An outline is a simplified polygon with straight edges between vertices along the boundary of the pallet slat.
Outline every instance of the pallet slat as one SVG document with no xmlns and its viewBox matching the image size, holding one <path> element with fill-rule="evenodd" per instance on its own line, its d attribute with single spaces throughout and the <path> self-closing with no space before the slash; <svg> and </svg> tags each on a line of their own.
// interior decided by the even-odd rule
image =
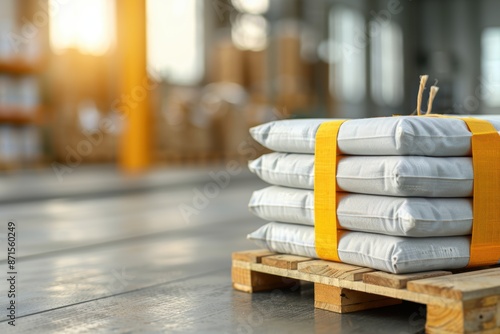
<svg viewBox="0 0 500 334">
<path fill-rule="evenodd" d="M 319 283 L 315 283 L 314 287 L 315 301 L 315 307 L 318 308 L 339 313 L 346 313 L 393 305 L 402 303 L 401 300 L 353 290 L 331 286 Z"/>
<path fill-rule="evenodd" d="M 238 290 L 249 292 L 268 290 L 280 287 L 299 287 L 299 280 L 315 282 L 315 307 L 340 313 L 351 312 L 396 304 L 404 300 L 427 304 L 427 313 L 426 332 L 431 333 L 467 333 L 477 332 L 500 333 L 500 267 L 476 270 L 455 274 L 448 271 L 437 271 L 398 275 L 386 273 L 367 268 L 291 255 L 277 254 L 264 250 L 233 253 L 233 287 Z"/>
<path fill-rule="evenodd" d="M 388 287 L 397 289 L 401 289 L 406 288 L 409 281 L 418 280 L 426 278 L 437 277 L 451 275 L 452 273 L 448 271 L 429 271 L 431 272 L 426 272 L 407 274 L 394 274 L 383 272 L 377 272 L 367 273 L 363 275 L 363 282 L 369 284 Z"/>
<path fill-rule="evenodd" d="M 346 264 L 327 261 L 321 260 L 312 260 L 314 261 L 305 262 L 298 264 L 298 270 L 303 273 L 315 274 L 327 277 L 342 279 L 351 281 L 355 281 L 362 280 L 364 274 L 369 273 L 374 271 L 373 269 Z"/>
<path fill-rule="evenodd" d="M 233 260 L 238 260 L 251 263 L 261 263 L 261 259 L 264 257 L 272 255 L 276 255 L 277 254 L 268 250 L 255 250 L 251 251 L 239 252 L 235 252 L 231 255 Z"/>
<path fill-rule="evenodd" d="M 276 255 L 268 256 L 263 257 L 261 263 L 267 265 L 272 266 L 278 268 L 293 270 L 297 269 L 299 263 L 307 262 L 313 259 L 305 257 L 290 255 L 278 254 L 280 255 Z"/>
<path fill-rule="evenodd" d="M 457 274 L 447 277 L 430 278 L 411 282 L 408 283 L 408 290 L 411 291 L 448 298 L 456 300 L 467 300 L 480 298 L 495 295 L 500 295 L 500 268 L 488 269 Z"/>
</svg>

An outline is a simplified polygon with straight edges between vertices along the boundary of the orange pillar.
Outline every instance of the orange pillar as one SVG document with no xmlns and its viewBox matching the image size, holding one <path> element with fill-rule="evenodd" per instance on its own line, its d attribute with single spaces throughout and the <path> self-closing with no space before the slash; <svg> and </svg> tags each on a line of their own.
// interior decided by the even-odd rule
<svg viewBox="0 0 500 334">
<path fill-rule="evenodd" d="M 151 133 L 151 111 L 149 105 L 149 90 L 151 86 L 147 79 L 146 64 L 146 7 L 145 0 L 116 0 L 118 36 L 118 50 L 117 55 L 120 60 L 119 72 L 121 92 L 120 104 L 118 108 L 124 113 L 125 127 L 122 137 L 119 158 L 120 167 L 126 172 L 134 173 L 144 171 L 150 163 Z"/>
</svg>

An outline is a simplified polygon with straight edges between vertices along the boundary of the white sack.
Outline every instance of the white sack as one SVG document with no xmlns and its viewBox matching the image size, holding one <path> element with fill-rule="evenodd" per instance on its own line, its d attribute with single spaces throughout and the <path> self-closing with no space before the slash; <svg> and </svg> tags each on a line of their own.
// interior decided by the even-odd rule
<svg viewBox="0 0 500 334">
<path fill-rule="evenodd" d="M 338 146 L 342 153 L 348 155 L 415 155 L 438 156 L 469 156 L 471 152 L 471 134 L 463 121 L 458 119 L 407 116 L 385 117 L 347 120 L 340 128 L 338 136 Z M 320 124 L 333 119 L 298 119 L 294 120 L 283 120 L 270 122 L 250 129 L 250 133 L 255 140 L 264 146 L 274 151 L 292 153 L 303 153 L 314 154 L 316 133 Z M 481 117 L 491 122 L 496 129 L 500 131 L 500 116 L 484 115 Z"/>
<path fill-rule="evenodd" d="M 470 241 L 469 237 L 407 238 L 360 232 L 346 232 L 341 237 L 338 244 L 339 256 L 342 262 L 376 269 L 394 273 L 404 273 L 437 270 L 448 270 L 466 267 L 469 260 Z M 279 223 L 269 223 L 248 235 L 248 238 L 255 241 L 257 245 L 275 252 L 316 258 L 314 228 L 309 226 Z"/>
<path fill-rule="evenodd" d="M 342 193 L 338 193 L 337 215 L 339 223 L 344 229 L 385 234 L 389 235 L 417 237 L 448 236 L 466 235 L 471 234 L 473 217 L 472 200 L 467 198 L 406 198 Z M 273 186 L 254 192 L 250 200 L 249 209 L 255 215 L 265 220 L 308 225 L 314 225 L 314 191 L 308 190 Z"/>
<path fill-rule="evenodd" d="M 337 184 L 340 190 L 348 192 L 390 196 L 443 197 L 467 197 L 472 196 L 473 186 L 473 174 L 472 159 L 468 157 L 445 157 L 405 156 L 341 156 L 339 160 L 337 170 Z M 250 170 L 255 173 L 262 179 L 271 184 L 297 188 L 314 189 L 314 155 L 304 154 L 270 153 L 263 156 L 249 163 Z"/>
</svg>

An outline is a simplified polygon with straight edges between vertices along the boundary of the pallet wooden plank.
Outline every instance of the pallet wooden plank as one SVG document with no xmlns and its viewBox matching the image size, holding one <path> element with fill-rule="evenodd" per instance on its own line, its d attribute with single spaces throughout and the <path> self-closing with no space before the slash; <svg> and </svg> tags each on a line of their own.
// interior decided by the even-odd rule
<svg viewBox="0 0 500 334">
<path fill-rule="evenodd" d="M 422 280 L 408 282 L 407 289 L 415 292 L 448 298 L 456 300 L 464 300 L 475 299 L 500 294 L 500 268 L 488 269 L 452 275 L 450 276 L 422 279 Z"/>
<path fill-rule="evenodd" d="M 464 302 L 458 301 L 451 305 L 444 306 L 431 304 L 427 306 L 426 328 L 426 332 L 439 334 L 446 333 L 500 333 L 500 295 L 496 296 L 492 296 L 470 300 Z"/>
<path fill-rule="evenodd" d="M 468 300 L 463 302 L 464 316 L 464 332 L 491 332 L 500 333 L 500 295 L 495 296 L 490 296 L 473 300 Z"/>
<path fill-rule="evenodd" d="M 298 264 L 300 263 L 307 262 L 312 260 L 312 258 L 305 257 L 292 255 L 279 254 L 277 255 L 267 256 L 262 258 L 261 263 L 267 265 L 279 268 L 287 269 L 292 270 L 297 270 Z"/>
<path fill-rule="evenodd" d="M 383 272 L 378 271 L 376 272 L 367 273 L 363 275 L 363 282 L 369 284 L 394 288 L 397 289 L 401 289 L 406 288 L 408 281 L 418 280 L 426 278 L 436 277 L 448 275 L 451 275 L 452 273 L 448 271 L 435 271 L 425 272 L 406 274 L 394 274 Z"/>
<path fill-rule="evenodd" d="M 248 269 L 254 271 L 311 282 L 324 284 L 351 289 L 398 299 L 402 299 L 419 303 L 426 304 L 431 301 L 438 303 L 447 303 L 451 301 L 438 296 L 433 296 L 425 294 L 421 294 L 409 291 L 405 289 L 397 289 L 374 285 L 366 284 L 361 281 L 350 280 L 334 277 L 324 276 L 314 273 L 302 272 L 299 270 L 291 270 L 274 267 L 258 263 L 250 263 L 242 261 L 233 260 L 233 267 Z"/>
<path fill-rule="evenodd" d="M 346 313 L 392 305 L 400 304 L 401 300 L 386 297 L 354 290 L 327 285 L 319 283 L 315 283 L 314 287 L 315 291 L 315 307 L 339 313 Z"/>
<path fill-rule="evenodd" d="M 277 254 L 268 250 L 261 249 L 259 250 L 252 250 L 248 251 L 236 252 L 232 253 L 232 259 L 234 260 L 238 260 L 251 263 L 261 263 L 261 259 L 264 257 L 269 256 Z"/>
<path fill-rule="evenodd" d="M 434 304 L 427 305 L 426 326 L 426 333 L 440 334 L 449 333 L 456 333 L 461 329 L 463 329 L 463 325 L 464 321 L 461 302 L 457 302 L 452 305 L 432 305 Z"/>
<path fill-rule="evenodd" d="M 362 279 L 365 273 L 373 272 L 374 269 L 363 267 L 342 263 L 333 262 L 321 260 L 316 260 L 312 261 L 304 262 L 298 264 L 298 270 L 304 273 L 320 275 L 322 276 L 336 278 L 353 281 L 357 281 Z"/>
<path fill-rule="evenodd" d="M 383 274 L 373 271 L 361 274 L 367 276 L 372 275 L 378 279 L 387 279 L 390 283 L 377 285 L 354 279 L 354 274 L 348 279 L 344 279 L 345 272 L 339 271 L 339 267 L 346 264 L 317 260 L 298 262 L 298 271 L 261 263 L 250 263 L 242 261 L 233 261 L 233 268 L 240 268 L 252 271 L 301 280 L 315 282 L 315 307 L 321 309 L 342 313 L 381 307 L 399 303 L 401 299 L 428 305 L 426 330 L 430 333 L 467 333 L 471 332 L 500 333 L 500 268 L 475 271 L 454 275 L 449 272 L 430 272 L 404 275 Z M 423 286 L 431 290 L 422 292 L 401 288 L 405 284 L 409 286 L 421 282 L 428 282 Z M 353 272 L 367 268 L 353 266 Z"/>
<path fill-rule="evenodd" d="M 282 277 L 264 273 L 257 272 L 246 269 L 234 267 L 232 269 L 232 277 L 233 287 L 237 290 L 250 293 L 254 292 L 271 290 L 281 288 L 288 288 L 298 284 L 297 281 Z"/>
</svg>

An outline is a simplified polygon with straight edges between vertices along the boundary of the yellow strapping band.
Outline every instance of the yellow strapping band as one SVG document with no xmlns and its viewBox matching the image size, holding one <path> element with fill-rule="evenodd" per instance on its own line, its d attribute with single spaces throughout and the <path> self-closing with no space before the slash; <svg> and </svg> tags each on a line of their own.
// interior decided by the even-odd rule
<svg viewBox="0 0 500 334">
<path fill-rule="evenodd" d="M 314 199 L 315 221 L 315 244 L 317 255 L 322 259 L 340 262 L 337 249 L 339 235 L 338 234 L 339 229 L 336 210 L 337 204 L 336 194 L 337 190 L 336 176 L 338 148 L 337 147 L 337 137 L 340 127 L 345 120 L 335 120 L 321 124 L 316 134 L 315 153 Z"/>
<path fill-rule="evenodd" d="M 474 173 L 473 212 L 473 225 L 469 267 L 494 264 L 500 262 L 500 202 L 498 198 L 500 193 L 500 136 L 494 127 L 487 121 L 473 118 L 461 118 L 467 125 L 472 134 L 472 153 Z M 336 120 L 321 124 L 316 134 L 314 195 L 315 207 L 315 243 L 317 255 L 322 259 L 340 262 L 337 247 L 341 232 L 336 213 L 337 203 L 337 194 L 336 173 L 338 154 L 337 137 L 340 127 L 345 120 Z"/>
<path fill-rule="evenodd" d="M 471 118 L 461 118 L 467 125 L 472 134 L 472 154 L 474 174 L 473 201 L 473 225 L 470 254 L 469 267 L 495 264 L 500 262 L 500 202 L 499 198 L 500 194 L 500 137 L 497 131 L 488 121 Z"/>
</svg>

